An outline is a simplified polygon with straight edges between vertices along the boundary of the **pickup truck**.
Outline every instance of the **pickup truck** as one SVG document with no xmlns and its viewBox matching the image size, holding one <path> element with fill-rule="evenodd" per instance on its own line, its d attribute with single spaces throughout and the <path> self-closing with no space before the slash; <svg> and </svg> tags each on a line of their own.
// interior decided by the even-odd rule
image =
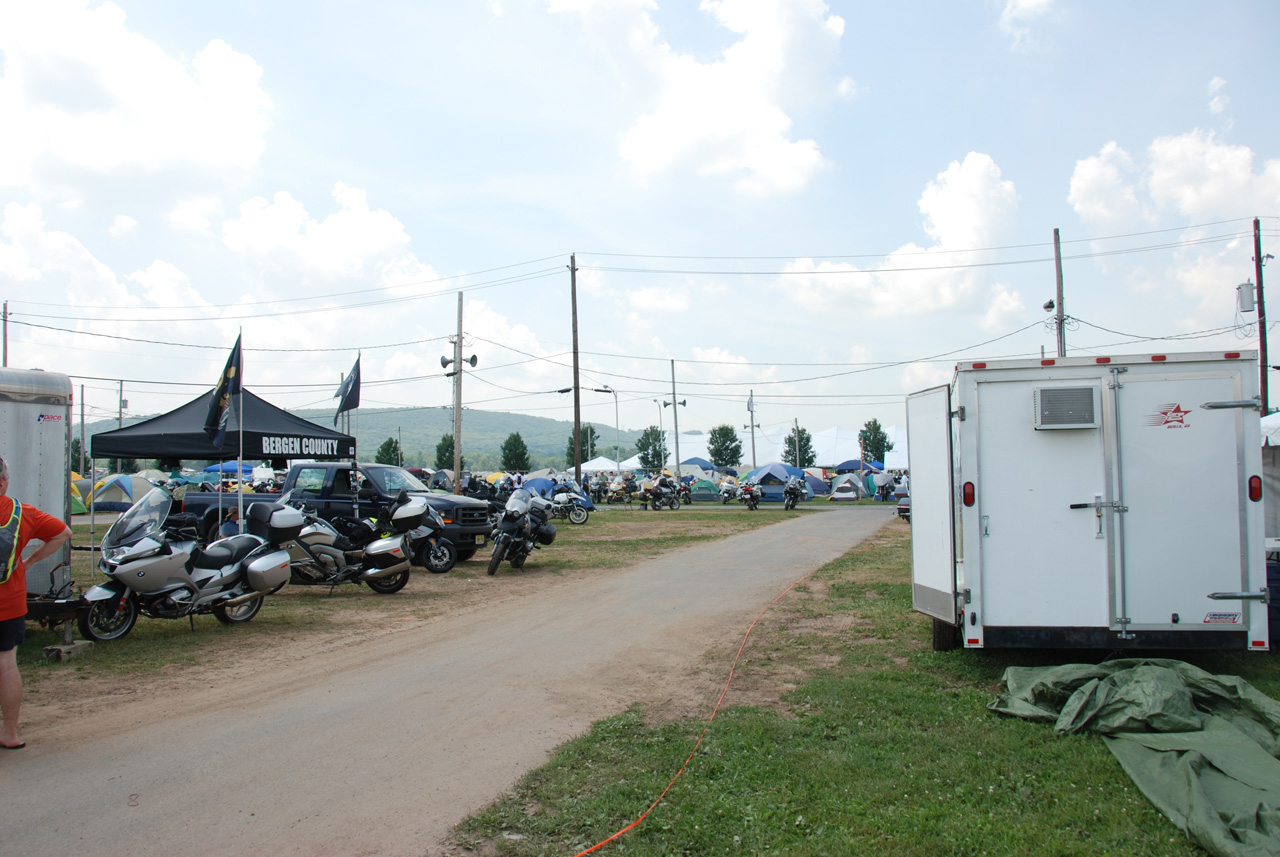
<svg viewBox="0 0 1280 857">
<path fill-rule="evenodd" d="M 282 492 L 288 492 L 291 499 L 301 499 L 317 510 L 319 517 L 330 520 L 336 516 L 357 516 L 366 517 L 377 515 L 403 488 L 413 495 L 421 495 L 440 514 L 445 524 L 444 535 L 457 549 L 459 561 L 466 561 L 485 545 L 491 534 L 487 503 L 476 498 L 432 493 L 422 482 L 402 468 L 390 465 L 342 462 L 309 462 L 292 465 L 283 483 Z M 218 516 L 218 495 L 214 492 L 189 492 L 183 498 L 182 511 L 196 514 L 200 521 L 200 532 L 207 535 L 211 527 L 216 531 Z M 245 504 L 262 499 L 278 500 L 280 495 L 245 494 Z M 236 501 L 236 494 L 223 495 L 222 503 L 225 507 Z"/>
</svg>

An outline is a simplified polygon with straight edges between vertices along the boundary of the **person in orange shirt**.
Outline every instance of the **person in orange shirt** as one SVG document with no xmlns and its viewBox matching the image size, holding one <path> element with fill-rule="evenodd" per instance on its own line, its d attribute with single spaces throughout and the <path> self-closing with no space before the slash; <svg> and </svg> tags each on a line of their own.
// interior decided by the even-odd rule
<svg viewBox="0 0 1280 857">
<path fill-rule="evenodd" d="M 24 562 L 36 563 L 56 553 L 71 537 L 71 530 L 66 524 L 34 507 L 7 496 L 9 485 L 9 466 L 0 457 L 0 714 L 4 718 L 0 730 L 0 749 L 11 750 L 26 747 L 17 731 L 23 688 L 16 658 L 17 648 L 25 639 L 26 589 Z M 25 558 L 21 555 L 30 541 L 44 542 Z"/>
</svg>

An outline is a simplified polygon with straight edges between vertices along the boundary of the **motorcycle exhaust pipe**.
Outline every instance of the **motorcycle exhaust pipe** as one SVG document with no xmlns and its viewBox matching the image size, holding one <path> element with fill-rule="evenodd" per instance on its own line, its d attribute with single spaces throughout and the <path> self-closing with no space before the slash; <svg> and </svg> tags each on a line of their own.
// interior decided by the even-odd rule
<svg viewBox="0 0 1280 857">
<path fill-rule="evenodd" d="M 252 591 L 252 592 L 227 600 L 220 602 L 223 607 L 232 607 L 241 605 L 255 599 L 263 597 L 269 593 L 266 591 Z"/>
<path fill-rule="evenodd" d="M 411 564 L 410 560 L 406 559 L 402 561 L 384 569 L 375 568 L 362 571 L 359 577 L 363 580 L 377 579 L 389 576 L 403 571 L 410 568 Z"/>
</svg>

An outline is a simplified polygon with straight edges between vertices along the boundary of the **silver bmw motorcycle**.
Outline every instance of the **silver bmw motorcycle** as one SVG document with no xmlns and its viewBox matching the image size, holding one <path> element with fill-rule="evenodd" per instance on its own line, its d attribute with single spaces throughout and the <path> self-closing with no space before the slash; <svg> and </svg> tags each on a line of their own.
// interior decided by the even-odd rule
<svg viewBox="0 0 1280 857">
<path fill-rule="evenodd" d="M 85 607 L 79 612 L 78 625 L 84 638 L 96 641 L 120 640 L 131 631 L 140 615 L 171 620 L 210 612 L 222 623 L 232 625 L 249 621 L 260 611 L 263 597 L 281 589 L 289 580 L 290 556 L 281 546 L 298 536 L 303 526 L 302 513 L 277 503 L 255 502 L 248 506 L 245 515 L 248 533 L 220 539 L 201 549 L 197 541 L 195 515 L 170 515 L 173 503 L 170 494 L 156 487 L 132 506 L 110 527 L 102 542 L 102 558 L 97 566 L 110 580 L 94 586 L 84 594 Z"/>
</svg>

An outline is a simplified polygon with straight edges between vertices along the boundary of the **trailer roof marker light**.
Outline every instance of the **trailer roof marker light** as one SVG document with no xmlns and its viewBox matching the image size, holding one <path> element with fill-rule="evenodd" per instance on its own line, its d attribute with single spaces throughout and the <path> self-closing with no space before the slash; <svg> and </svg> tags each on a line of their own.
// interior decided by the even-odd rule
<svg viewBox="0 0 1280 857">
<path fill-rule="evenodd" d="M 1050 366 L 1055 365 L 1056 361 L 1053 359 L 1043 359 L 1040 361 L 1040 365 L 1045 366 Z"/>
<path fill-rule="evenodd" d="M 1248 483 L 1248 496 L 1251 501 L 1256 502 L 1260 501 L 1262 497 L 1262 482 L 1260 476 L 1254 475 L 1249 478 Z"/>
<path fill-rule="evenodd" d="M 1224 359 L 1237 359 L 1241 356 L 1239 352 L 1228 352 L 1224 354 Z"/>
<path fill-rule="evenodd" d="M 1099 357 L 1094 359 L 1097 364 L 1108 364 L 1112 361 L 1110 357 Z"/>
<path fill-rule="evenodd" d="M 972 481 L 964 483 L 962 490 L 963 494 L 963 502 L 966 507 L 971 507 L 975 504 L 976 495 L 974 483 Z"/>
<path fill-rule="evenodd" d="M 1152 355 L 1150 359 L 1154 362 L 1163 362 L 1167 360 L 1167 355 Z"/>
<path fill-rule="evenodd" d="M 987 367 L 987 362 L 976 362 L 970 365 L 974 369 L 983 369 Z"/>
</svg>

